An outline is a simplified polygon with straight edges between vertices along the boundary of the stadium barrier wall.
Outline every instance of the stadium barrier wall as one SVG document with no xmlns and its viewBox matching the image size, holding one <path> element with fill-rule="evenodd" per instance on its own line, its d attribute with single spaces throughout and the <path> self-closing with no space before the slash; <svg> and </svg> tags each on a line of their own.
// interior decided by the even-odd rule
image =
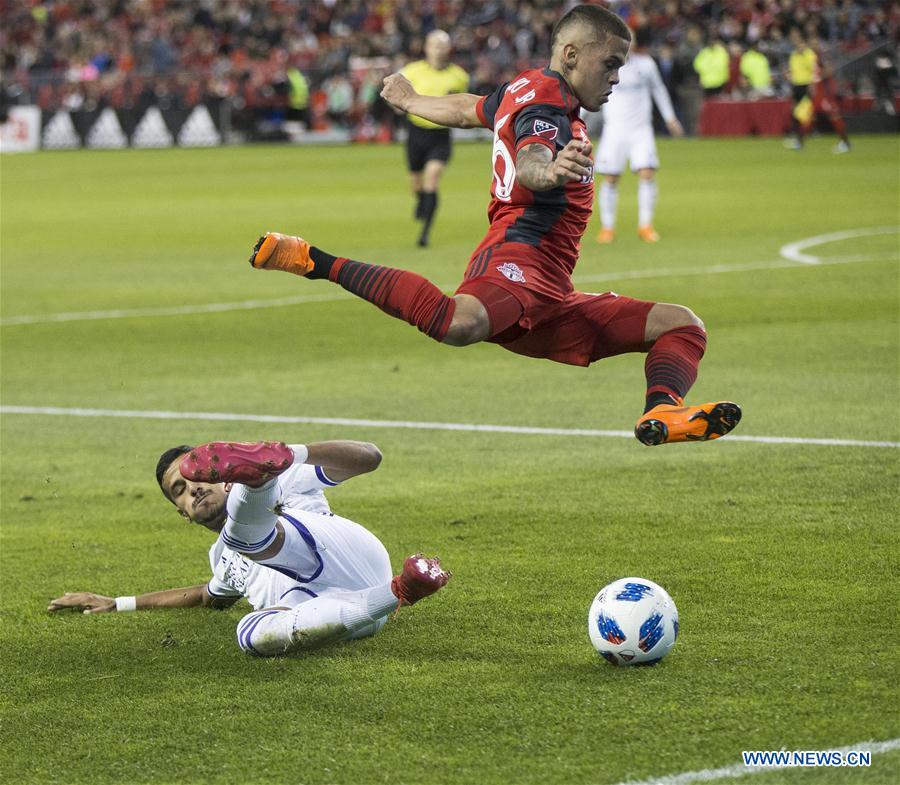
<svg viewBox="0 0 900 785">
<path fill-rule="evenodd" d="M 9 109 L 7 120 L 0 125 L 0 152 L 9 153 L 31 152 L 39 149 L 40 145 L 41 119 L 41 110 L 35 106 L 16 106 Z"/>
<path fill-rule="evenodd" d="M 7 122 L 0 124 L 0 152 L 21 152 L 43 150 L 150 148 L 191 147 L 208 147 L 250 141 L 247 137 L 230 129 L 228 112 L 219 112 L 215 106 L 200 104 L 190 109 L 163 109 L 153 106 L 140 110 L 106 108 L 86 111 L 43 111 L 37 106 L 11 107 Z M 392 139 L 361 138 L 347 129 L 336 128 L 322 131 L 302 131 L 282 140 L 297 144 L 341 144 L 356 141 L 388 142 Z M 459 141 L 479 141 L 491 138 L 491 132 L 485 129 L 454 129 L 454 138 Z"/>
</svg>

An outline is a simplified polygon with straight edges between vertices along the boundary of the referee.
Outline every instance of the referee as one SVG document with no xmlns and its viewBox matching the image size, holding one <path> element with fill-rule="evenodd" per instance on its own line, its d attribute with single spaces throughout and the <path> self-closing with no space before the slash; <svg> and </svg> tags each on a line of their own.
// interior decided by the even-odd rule
<svg viewBox="0 0 900 785">
<path fill-rule="evenodd" d="M 423 222 L 418 242 L 418 246 L 427 246 L 429 234 L 438 203 L 438 186 L 445 167 L 451 156 L 451 138 L 449 129 L 409 113 L 409 132 L 407 144 L 407 159 L 412 191 L 417 199 L 415 218 Z M 424 47 L 425 59 L 413 62 L 404 67 L 401 72 L 411 83 L 419 94 L 431 96 L 443 96 L 453 93 L 467 92 L 469 79 L 466 71 L 450 62 L 451 45 L 449 35 L 441 30 L 434 30 L 427 35 Z"/>
<path fill-rule="evenodd" d="M 802 150 L 806 133 L 814 118 L 814 110 L 810 93 L 810 89 L 818 74 L 818 59 L 814 50 L 808 46 L 803 34 L 796 26 L 790 31 L 789 38 L 794 47 L 789 57 L 788 74 L 792 92 L 793 103 L 791 115 L 791 125 L 794 137 L 785 143 L 791 149 Z"/>
</svg>

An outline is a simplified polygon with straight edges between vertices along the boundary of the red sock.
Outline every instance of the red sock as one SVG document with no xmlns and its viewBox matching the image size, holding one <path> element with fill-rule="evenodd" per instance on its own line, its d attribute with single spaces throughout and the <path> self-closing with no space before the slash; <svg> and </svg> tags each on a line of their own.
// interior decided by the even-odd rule
<svg viewBox="0 0 900 785">
<path fill-rule="evenodd" d="M 338 257 L 329 270 L 329 279 L 339 284 L 348 291 L 372 303 L 390 315 L 404 320 L 435 340 L 442 341 L 446 335 L 451 323 L 456 304 L 454 299 L 445 295 L 432 283 L 418 274 L 404 270 L 363 263 Z"/>
<path fill-rule="evenodd" d="M 835 131 L 844 142 L 848 142 L 846 131 L 846 124 L 842 117 L 838 114 L 834 114 L 829 117 Z"/>
<path fill-rule="evenodd" d="M 707 341 L 704 329 L 697 326 L 683 326 L 672 329 L 660 336 L 649 350 L 645 364 L 648 403 L 650 397 L 661 393 L 677 398 L 684 398 L 696 379 L 700 361 L 704 354 Z"/>
</svg>

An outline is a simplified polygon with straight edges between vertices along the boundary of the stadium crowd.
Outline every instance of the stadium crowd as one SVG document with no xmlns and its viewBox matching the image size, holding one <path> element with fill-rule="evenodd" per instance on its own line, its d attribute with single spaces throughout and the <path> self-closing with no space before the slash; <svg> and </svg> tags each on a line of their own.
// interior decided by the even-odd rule
<svg viewBox="0 0 900 785">
<path fill-rule="evenodd" d="M 44 109 L 141 109 L 151 105 L 177 109 L 226 100 L 235 112 L 255 116 L 292 116 L 316 127 L 393 124 L 393 117 L 378 96 L 382 76 L 421 56 L 424 36 L 434 28 L 446 29 L 452 36 L 454 61 L 470 72 L 472 92 L 481 93 L 548 56 L 550 30 L 564 8 L 553 0 L 149 0 L 0 0 L 3 98 L 6 103 L 36 103 Z M 900 26 L 900 5 L 882 0 L 622 0 L 606 3 L 633 27 L 649 26 L 653 32 L 652 52 L 678 109 L 681 95 L 699 89 L 696 55 L 709 46 L 724 47 L 729 61 L 729 79 L 717 92 L 727 95 L 788 93 L 784 69 L 792 48 L 789 32 L 798 27 L 834 60 L 871 49 L 874 43 L 890 42 L 893 54 Z M 741 74 L 741 58 L 749 51 L 762 54 L 770 69 L 770 84 L 755 86 Z"/>
</svg>

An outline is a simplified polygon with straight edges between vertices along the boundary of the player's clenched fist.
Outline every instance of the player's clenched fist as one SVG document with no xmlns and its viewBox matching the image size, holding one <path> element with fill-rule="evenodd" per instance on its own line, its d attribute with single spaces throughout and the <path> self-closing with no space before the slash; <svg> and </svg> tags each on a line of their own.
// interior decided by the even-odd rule
<svg viewBox="0 0 900 785">
<path fill-rule="evenodd" d="M 553 163 L 553 174 L 560 186 L 566 182 L 583 181 L 590 177 L 592 171 L 593 161 L 591 157 L 592 147 L 590 142 L 572 139 L 559 153 Z"/>
<path fill-rule="evenodd" d="M 400 73 L 395 73 L 385 77 L 381 96 L 384 100 L 397 109 L 403 111 L 407 111 L 408 103 L 417 93 L 408 79 Z"/>
<path fill-rule="evenodd" d="M 80 610 L 87 614 L 112 611 L 116 610 L 116 603 L 114 598 L 87 592 L 67 593 L 62 597 L 52 600 L 48 607 L 47 611 L 56 611 L 69 609 L 74 610 Z"/>
</svg>

